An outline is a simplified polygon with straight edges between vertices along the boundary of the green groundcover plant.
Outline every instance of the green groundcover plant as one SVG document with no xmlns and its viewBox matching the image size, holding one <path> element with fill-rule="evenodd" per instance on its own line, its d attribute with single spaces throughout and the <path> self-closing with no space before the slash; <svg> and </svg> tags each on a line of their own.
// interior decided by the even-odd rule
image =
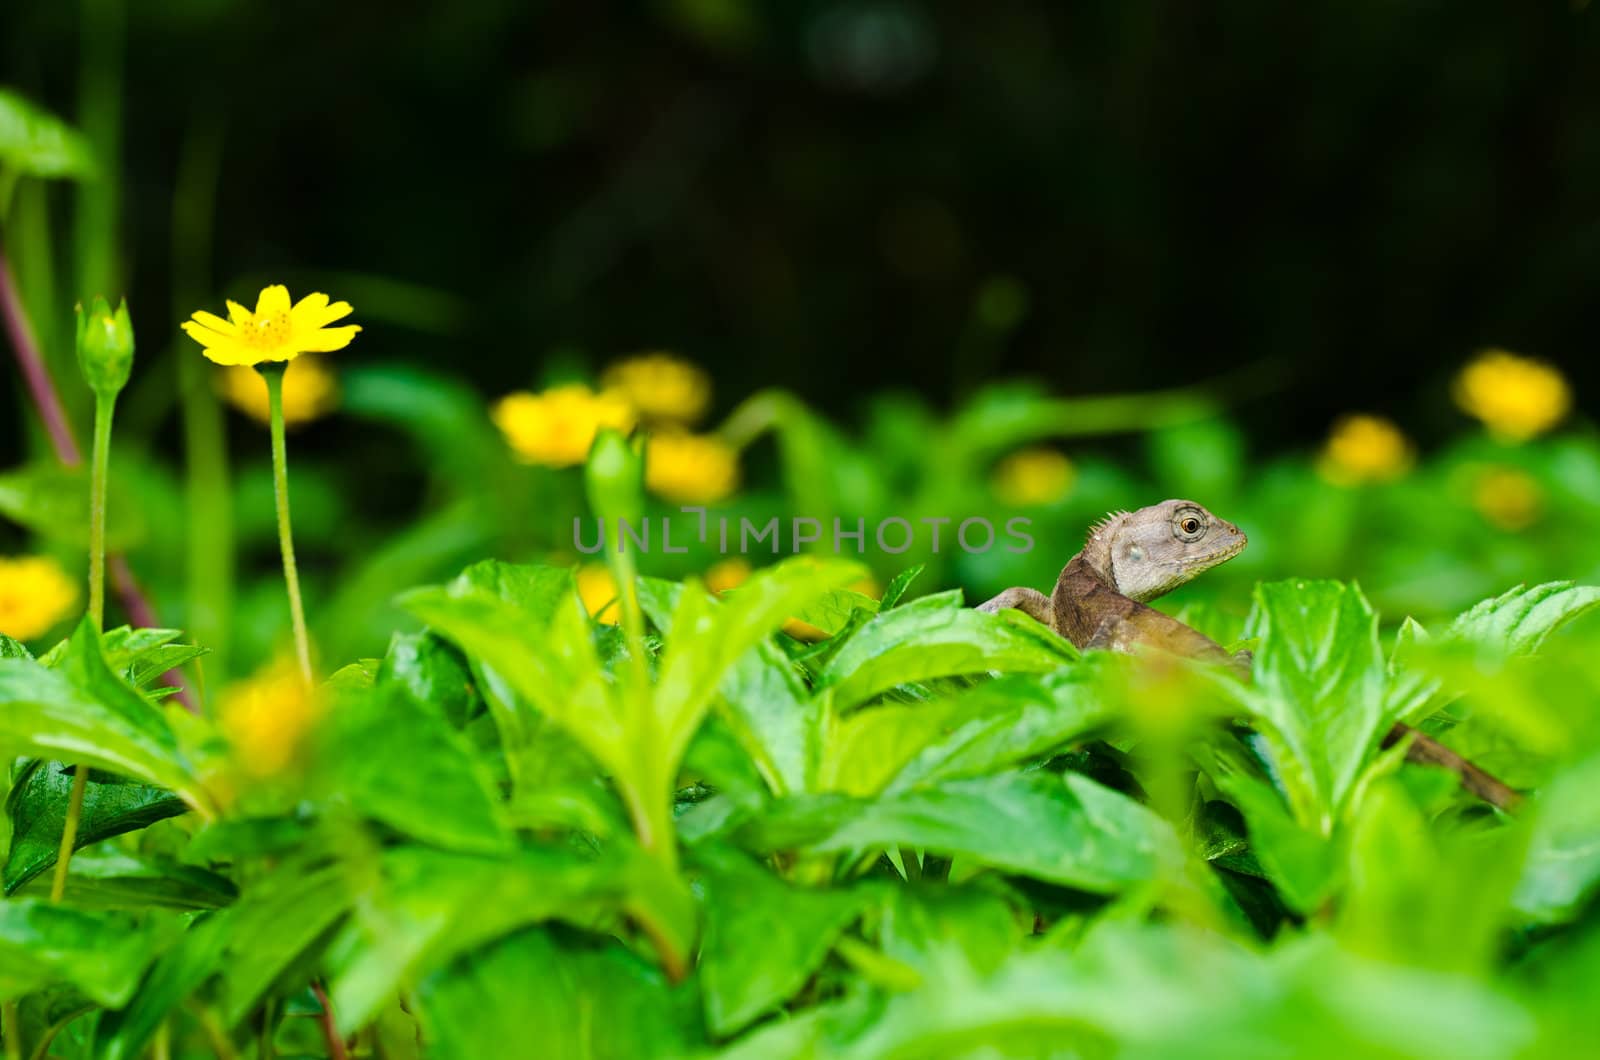
<svg viewBox="0 0 1600 1060">
<path fill-rule="evenodd" d="M 0 511 L 58 554 L 88 549 L 89 612 L 65 630 L 51 617 L 0 641 L 0 1038 L 6 1058 L 275 1057 L 1579 1056 L 1593 1054 L 1600 944 L 1600 634 L 1592 615 L 1600 573 L 1600 445 L 1590 433 L 1543 438 L 1569 399 L 1550 369 L 1497 353 L 1464 374 L 1460 403 L 1499 436 L 1464 438 L 1423 462 L 1391 423 L 1359 417 L 1336 428 L 1323 452 L 1253 467 L 1225 411 L 1232 384 L 1128 397 L 1064 400 L 1018 385 L 984 389 L 946 418 L 897 395 L 875 399 L 856 438 L 781 392 L 755 394 L 709 436 L 674 435 L 607 393 L 564 382 L 486 408 L 462 383 L 412 369 L 367 365 L 341 378 L 347 414 L 416 441 L 431 507 L 380 544 L 364 513 L 338 506 L 339 470 L 287 467 L 292 373 L 260 365 L 350 343 L 349 306 L 272 287 L 195 338 L 257 385 L 270 436 L 233 486 L 208 444 L 190 450 L 186 526 L 168 533 L 128 520 L 180 510 L 179 490 L 137 431 L 153 419 L 129 384 L 134 333 L 127 308 L 91 301 L 74 338 L 96 425 L 87 476 L 53 392 L 32 391 L 55 456 L 0 473 Z M 1177 658 L 1081 652 L 1023 615 L 974 612 L 960 588 L 1049 583 L 1093 516 L 1181 491 L 1248 527 L 1253 550 L 1174 604 L 1181 618 L 1253 658 L 1251 677 Z M 682 556 L 617 550 L 578 564 L 567 535 L 574 516 L 635 523 L 697 493 L 736 516 L 1030 513 L 1040 546 L 1030 553 L 804 554 L 717 578 L 704 542 Z M 8 93 L 0 95 L 0 178 L 87 175 L 87 148 L 72 130 Z M 1451 772 L 1414 764 L 1384 737 L 1400 721 L 1431 735 L 1526 794 L 1510 813 L 1474 800 Z M 74 603 L 46 569 L 7 561 L 0 596 L 7 622 Z M 1037 443 L 1138 431 L 1148 459 L 1139 471 L 1085 450 L 1072 464 Z M 238 543 L 280 556 L 231 598 L 217 579 Z M 185 630 L 142 621 L 128 553 Z M 772 485 L 739 489 L 738 455 L 773 437 Z M 649 363 L 664 408 L 704 404 L 670 364 Z M 190 387 L 182 414 L 203 443 L 214 396 Z M 302 592 L 294 534 L 325 560 Z M 112 412 L 132 405 L 135 445 L 113 445 Z M 261 664 L 268 670 L 245 690 L 207 687 Z M 133 623 L 106 628 L 108 583 Z M 1373 570 L 1374 594 L 1331 572 Z M 33 380 L 52 354 L 18 348 Z"/>
</svg>

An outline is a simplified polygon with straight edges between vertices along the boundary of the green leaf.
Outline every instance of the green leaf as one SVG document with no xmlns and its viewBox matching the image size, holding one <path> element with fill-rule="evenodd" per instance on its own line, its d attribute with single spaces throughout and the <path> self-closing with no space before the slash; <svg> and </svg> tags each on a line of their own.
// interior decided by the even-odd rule
<svg viewBox="0 0 1600 1060">
<path fill-rule="evenodd" d="M 9 89 L 0 88 L 0 168 L 12 168 L 25 175 L 43 178 L 87 178 L 95 175 L 93 156 L 87 140 L 75 129 Z"/>
<path fill-rule="evenodd" d="M 148 915 L 140 919 L 116 913 L 95 914 L 27 898 L 0 901 L 0 1000 L 10 1000 L 57 983 L 68 983 L 101 1005 L 116 1008 L 129 1000 L 146 968 L 181 933 L 176 921 L 166 916 Z"/>
<path fill-rule="evenodd" d="M 1270 746 L 1297 820 L 1327 836 L 1381 740 L 1395 720 L 1387 694 L 1387 671 L 1378 640 L 1376 615 L 1356 586 L 1332 581 L 1294 581 L 1260 584 L 1245 635 L 1261 642 L 1254 661 L 1255 685 L 1251 688 L 1233 686 Z"/>
<path fill-rule="evenodd" d="M 468 663 L 455 648 L 438 636 L 429 633 L 397 634 L 393 636 L 378 676 L 379 682 L 388 681 L 402 685 L 419 703 L 439 712 L 456 728 L 462 727 L 483 708 L 483 700 L 478 692 Z"/>
<path fill-rule="evenodd" d="M 510 848 L 501 807 L 484 772 L 460 735 L 438 714 L 420 705 L 404 689 L 391 685 L 338 697 L 318 735 L 324 750 L 319 757 L 324 782 L 368 816 L 423 841 L 458 850 L 490 853 Z"/>
<path fill-rule="evenodd" d="M 1512 898 L 1515 909 L 1538 923 L 1561 923 L 1575 919 L 1600 891 L 1600 755 L 1593 755 L 1562 773 L 1539 795 L 1522 877 Z"/>
<path fill-rule="evenodd" d="M 708 1027 L 719 1038 L 736 1032 L 793 996 L 827 957 L 839 935 L 859 916 L 870 895 L 867 890 L 824 890 L 800 888 L 784 882 L 737 854 L 716 855 L 708 865 L 705 902 L 706 930 L 699 959 Z"/>
<path fill-rule="evenodd" d="M 226 1025 L 235 1026 L 255 1008 L 276 982 L 300 987 L 311 975 L 307 957 L 315 957 L 314 947 L 345 916 L 355 898 L 354 884 L 346 867 L 338 864 L 309 870 L 300 861 L 293 861 L 254 883 L 229 912 L 228 960 L 221 967 L 222 1016 Z M 296 982 L 293 976 L 297 970 L 302 973 Z"/>
<path fill-rule="evenodd" d="M 105 632 L 104 645 L 107 664 L 137 688 L 144 689 L 165 674 L 207 654 L 209 649 L 187 644 L 175 643 L 182 634 L 181 630 L 161 629 L 134 629 L 124 626 Z"/>
<path fill-rule="evenodd" d="M 1482 642 L 1516 655 L 1529 654 L 1537 651 L 1548 636 L 1561 626 L 1600 606 L 1600 587 L 1578 585 L 1569 581 L 1555 581 L 1531 587 L 1520 586 L 1501 595 L 1482 601 L 1455 619 L 1449 629 L 1449 635 Z"/>
<path fill-rule="evenodd" d="M 899 605 L 912 584 L 926 569 L 926 564 L 917 564 L 897 574 L 886 587 L 878 603 L 878 610 L 881 612 L 890 610 Z"/>
<path fill-rule="evenodd" d="M 820 678 L 820 687 L 832 689 L 837 708 L 844 710 L 897 686 L 936 677 L 998 672 L 1049 672 L 1070 663 L 1077 655 L 1072 646 L 1032 619 L 1013 613 L 987 614 L 963 607 L 959 591 L 927 596 L 876 617 L 857 632 L 829 663 Z"/>
<path fill-rule="evenodd" d="M 775 795 L 808 790 L 808 747 L 815 708 L 793 664 L 769 638 L 738 658 L 719 685 L 717 702 L 722 717 Z M 643 577 L 639 581 L 640 604 L 651 622 L 666 635 L 671 635 L 673 612 L 684 590 L 681 584 Z"/>
<path fill-rule="evenodd" d="M 95 766 L 171 790 L 193 806 L 208 806 L 209 801 L 175 748 L 175 741 L 156 708 L 105 668 L 104 660 L 84 659 L 74 667 L 77 680 L 27 660 L 0 660 L 0 746 L 10 754 L 63 760 Z"/>
<path fill-rule="evenodd" d="M 1071 667 L 1043 675 L 1008 675 L 958 692 L 946 700 L 906 706 L 886 705 L 848 716 L 839 726 L 837 775 L 842 779 L 869 776 L 882 769 L 889 791 L 902 791 L 926 783 L 981 775 L 1046 754 L 1112 724 L 1118 716 L 1115 700 L 1102 693 L 1100 675 L 1125 661 L 1108 653 L 1095 653 Z M 853 751 L 844 750 L 845 740 L 859 722 L 867 722 L 882 711 L 886 721 L 896 715 L 915 720 L 911 741 L 895 741 L 909 756 L 869 739 L 857 741 Z M 852 781 L 845 790 L 862 792 L 859 782 Z"/>
<path fill-rule="evenodd" d="M 192 995 L 221 965 L 232 924 L 230 913 L 224 912 L 199 918 L 174 946 L 157 960 L 129 1003 L 102 1015 L 95 1033 L 97 1056 L 104 1060 L 132 1060 L 141 1056 L 162 1022 Z"/>
<path fill-rule="evenodd" d="M 57 860 L 73 776 L 61 762 L 34 760 L 21 772 L 6 802 L 6 812 L 12 823 L 11 843 L 2 876 L 5 895 L 13 894 L 28 881 L 52 868 Z M 91 773 L 86 786 L 74 851 L 110 837 L 143 828 L 157 821 L 186 812 L 188 808 L 180 798 L 165 789 L 134 783 L 104 782 Z"/>
<path fill-rule="evenodd" d="M 558 942 L 550 932 L 535 929 L 523 932 L 465 956 L 423 979 L 415 994 L 429 1055 L 440 1060 L 480 1060 L 487 1057 L 522 1058 L 691 1056 L 700 1052 L 692 1027 L 694 998 L 683 991 L 673 993 L 660 973 L 618 945 L 598 947 Z"/>
<path fill-rule="evenodd" d="M 205 869 L 157 855 L 137 855 L 118 850 L 113 844 L 82 850 L 72 860 L 70 874 L 63 900 L 78 908 L 135 910 L 163 908 L 189 912 L 219 908 L 234 901 L 238 892 L 227 878 Z M 42 896 L 48 893 L 50 878 L 41 875 L 22 893 Z"/>
<path fill-rule="evenodd" d="M 952 781 L 864 800 L 836 797 L 814 797 L 778 803 L 766 819 L 751 823 L 738 833 L 740 840 L 759 850 L 804 849 L 824 854 L 912 846 L 943 855 L 967 857 L 993 868 L 1099 893 L 1112 893 L 1181 871 L 1184 855 L 1168 823 L 1125 796 L 1076 774 L 1033 772 Z"/>
<path fill-rule="evenodd" d="M 693 932 L 694 905 L 680 882 L 661 873 L 654 862 L 629 845 L 619 844 L 599 857 L 583 858 L 573 852 L 528 848 L 504 858 L 486 858 L 403 846 L 384 852 L 378 889 L 364 898 L 334 944 L 330 961 L 335 966 L 331 994 L 342 1029 L 359 1028 L 401 986 L 520 927 L 556 917 L 584 925 L 605 922 L 622 911 L 648 925 L 650 935 L 686 958 L 687 946 Z"/>
</svg>

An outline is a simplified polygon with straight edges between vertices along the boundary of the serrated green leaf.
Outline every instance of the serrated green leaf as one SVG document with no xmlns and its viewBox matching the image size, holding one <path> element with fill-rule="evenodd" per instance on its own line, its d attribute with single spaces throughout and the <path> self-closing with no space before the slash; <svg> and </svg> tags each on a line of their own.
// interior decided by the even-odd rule
<svg viewBox="0 0 1600 1060">
<path fill-rule="evenodd" d="M 459 850 L 488 853 L 508 849 L 510 842 L 501 807 L 484 772 L 461 737 L 441 716 L 421 706 L 404 689 L 391 685 L 338 697 L 319 735 L 323 749 L 318 761 L 324 782 L 363 813 L 421 841 Z"/>
<path fill-rule="evenodd" d="M 966 858 L 997 869 L 1099 893 L 1111 893 L 1177 872 L 1184 859 L 1175 834 L 1167 823 L 1131 799 L 1079 775 L 1034 772 L 951 781 L 863 800 L 840 797 L 814 797 L 777 803 L 767 817 L 740 829 L 739 840 L 758 850 L 806 850 L 823 853 L 906 847 Z"/>
<path fill-rule="evenodd" d="M 866 889 L 842 890 L 805 889 L 787 884 L 737 854 L 721 853 L 710 861 L 706 878 L 706 930 L 699 961 L 708 1027 L 718 1038 L 734 1033 L 794 995 L 825 959 L 843 930 L 858 917 L 871 895 Z"/>
<path fill-rule="evenodd" d="M 116 1007 L 128 1002 L 147 966 L 181 934 L 177 922 L 169 916 L 153 914 L 138 918 L 116 913 L 94 914 L 29 898 L 16 898 L 0 902 L 0 1000 L 11 1000 L 58 983 L 68 983 L 103 1006 Z"/>
<path fill-rule="evenodd" d="M 597 947 L 558 941 L 551 932 L 534 928 L 465 955 L 421 981 L 415 995 L 430 1057 L 446 1060 L 478 1060 L 491 1056 L 508 1060 L 543 1060 L 548 1057 L 678 1057 L 698 1055 L 700 1042 L 693 1028 L 694 997 L 671 991 L 661 974 L 619 945 Z"/>
<path fill-rule="evenodd" d="M 1395 704 L 1388 700 L 1387 668 L 1378 642 L 1376 615 L 1356 586 L 1332 581 L 1291 581 L 1260 584 L 1245 634 L 1261 642 L 1254 661 L 1255 685 L 1237 692 L 1269 745 L 1297 821 L 1328 835 L 1370 759 L 1394 721 Z"/>
<path fill-rule="evenodd" d="M 6 896 L 14 893 L 32 879 L 52 868 L 57 860 L 73 776 L 61 762 L 34 760 L 16 780 L 5 807 L 12 824 L 11 842 L 1 878 Z M 101 782 L 91 775 L 86 786 L 74 849 L 78 850 L 107 838 L 139 829 L 189 810 L 183 800 L 166 789 L 139 784 Z"/>
<path fill-rule="evenodd" d="M 557 917 L 585 925 L 602 924 L 624 912 L 650 925 L 652 937 L 684 954 L 693 931 L 693 906 L 680 881 L 662 875 L 655 863 L 630 846 L 619 846 L 597 857 L 583 858 L 570 851 L 526 848 L 504 858 L 485 858 L 403 846 L 383 853 L 380 887 L 364 898 L 332 947 L 332 997 L 342 1028 L 359 1028 L 398 988 L 520 927 Z"/>
<path fill-rule="evenodd" d="M 836 706 L 842 711 L 902 684 L 938 677 L 996 672 L 1049 672 L 1069 663 L 1078 656 L 1072 646 L 1034 620 L 1013 613 L 987 614 L 963 607 L 959 591 L 925 597 L 880 615 L 867 624 L 829 661 L 820 679 L 820 687 L 832 689 Z"/>
<path fill-rule="evenodd" d="M 1514 655 L 1535 653 L 1548 636 L 1561 626 L 1600 606 L 1600 587 L 1578 585 L 1569 581 L 1556 581 L 1530 587 L 1520 586 L 1501 595 L 1483 601 L 1456 618 L 1449 628 L 1449 636 L 1480 641 Z"/>
</svg>

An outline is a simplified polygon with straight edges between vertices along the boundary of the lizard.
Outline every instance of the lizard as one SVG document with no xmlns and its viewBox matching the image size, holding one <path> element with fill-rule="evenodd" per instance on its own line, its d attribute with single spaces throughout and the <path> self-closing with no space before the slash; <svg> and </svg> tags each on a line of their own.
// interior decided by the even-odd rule
<svg viewBox="0 0 1600 1060">
<path fill-rule="evenodd" d="M 1080 649 L 1130 652 L 1144 646 L 1232 666 L 1248 679 L 1251 663 L 1249 652 L 1231 653 L 1201 632 L 1147 604 L 1241 553 L 1249 541 L 1243 530 L 1190 500 L 1171 499 L 1135 511 L 1113 513 L 1091 527 L 1082 550 L 1067 561 L 1050 596 L 1028 587 L 1010 587 L 977 608 L 983 612 L 1017 609 L 1047 626 Z M 1465 790 L 1505 811 L 1520 804 L 1521 795 L 1468 760 L 1424 734 L 1398 721 L 1383 738 L 1385 748 L 1410 738 L 1406 756 L 1411 762 L 1446 768 L 1458 774 Z"/>
</svg>

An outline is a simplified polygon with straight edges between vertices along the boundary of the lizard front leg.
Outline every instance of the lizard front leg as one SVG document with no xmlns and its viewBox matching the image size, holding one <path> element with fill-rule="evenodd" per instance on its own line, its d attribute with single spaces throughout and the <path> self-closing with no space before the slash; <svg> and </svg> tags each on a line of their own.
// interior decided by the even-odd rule
<svg viewBox="0 0 1600 1060">
<path fill-rule="evenodd" d="M 1035 589 L 1024 587 L 1012 587 L 978 606 L 977 610 L 987 613 L 995 613 L 1007 609 L 1018 609 L 1049 628 L 1054 629 L 1054 612 L 1050 598 Z"/>
</svg>

